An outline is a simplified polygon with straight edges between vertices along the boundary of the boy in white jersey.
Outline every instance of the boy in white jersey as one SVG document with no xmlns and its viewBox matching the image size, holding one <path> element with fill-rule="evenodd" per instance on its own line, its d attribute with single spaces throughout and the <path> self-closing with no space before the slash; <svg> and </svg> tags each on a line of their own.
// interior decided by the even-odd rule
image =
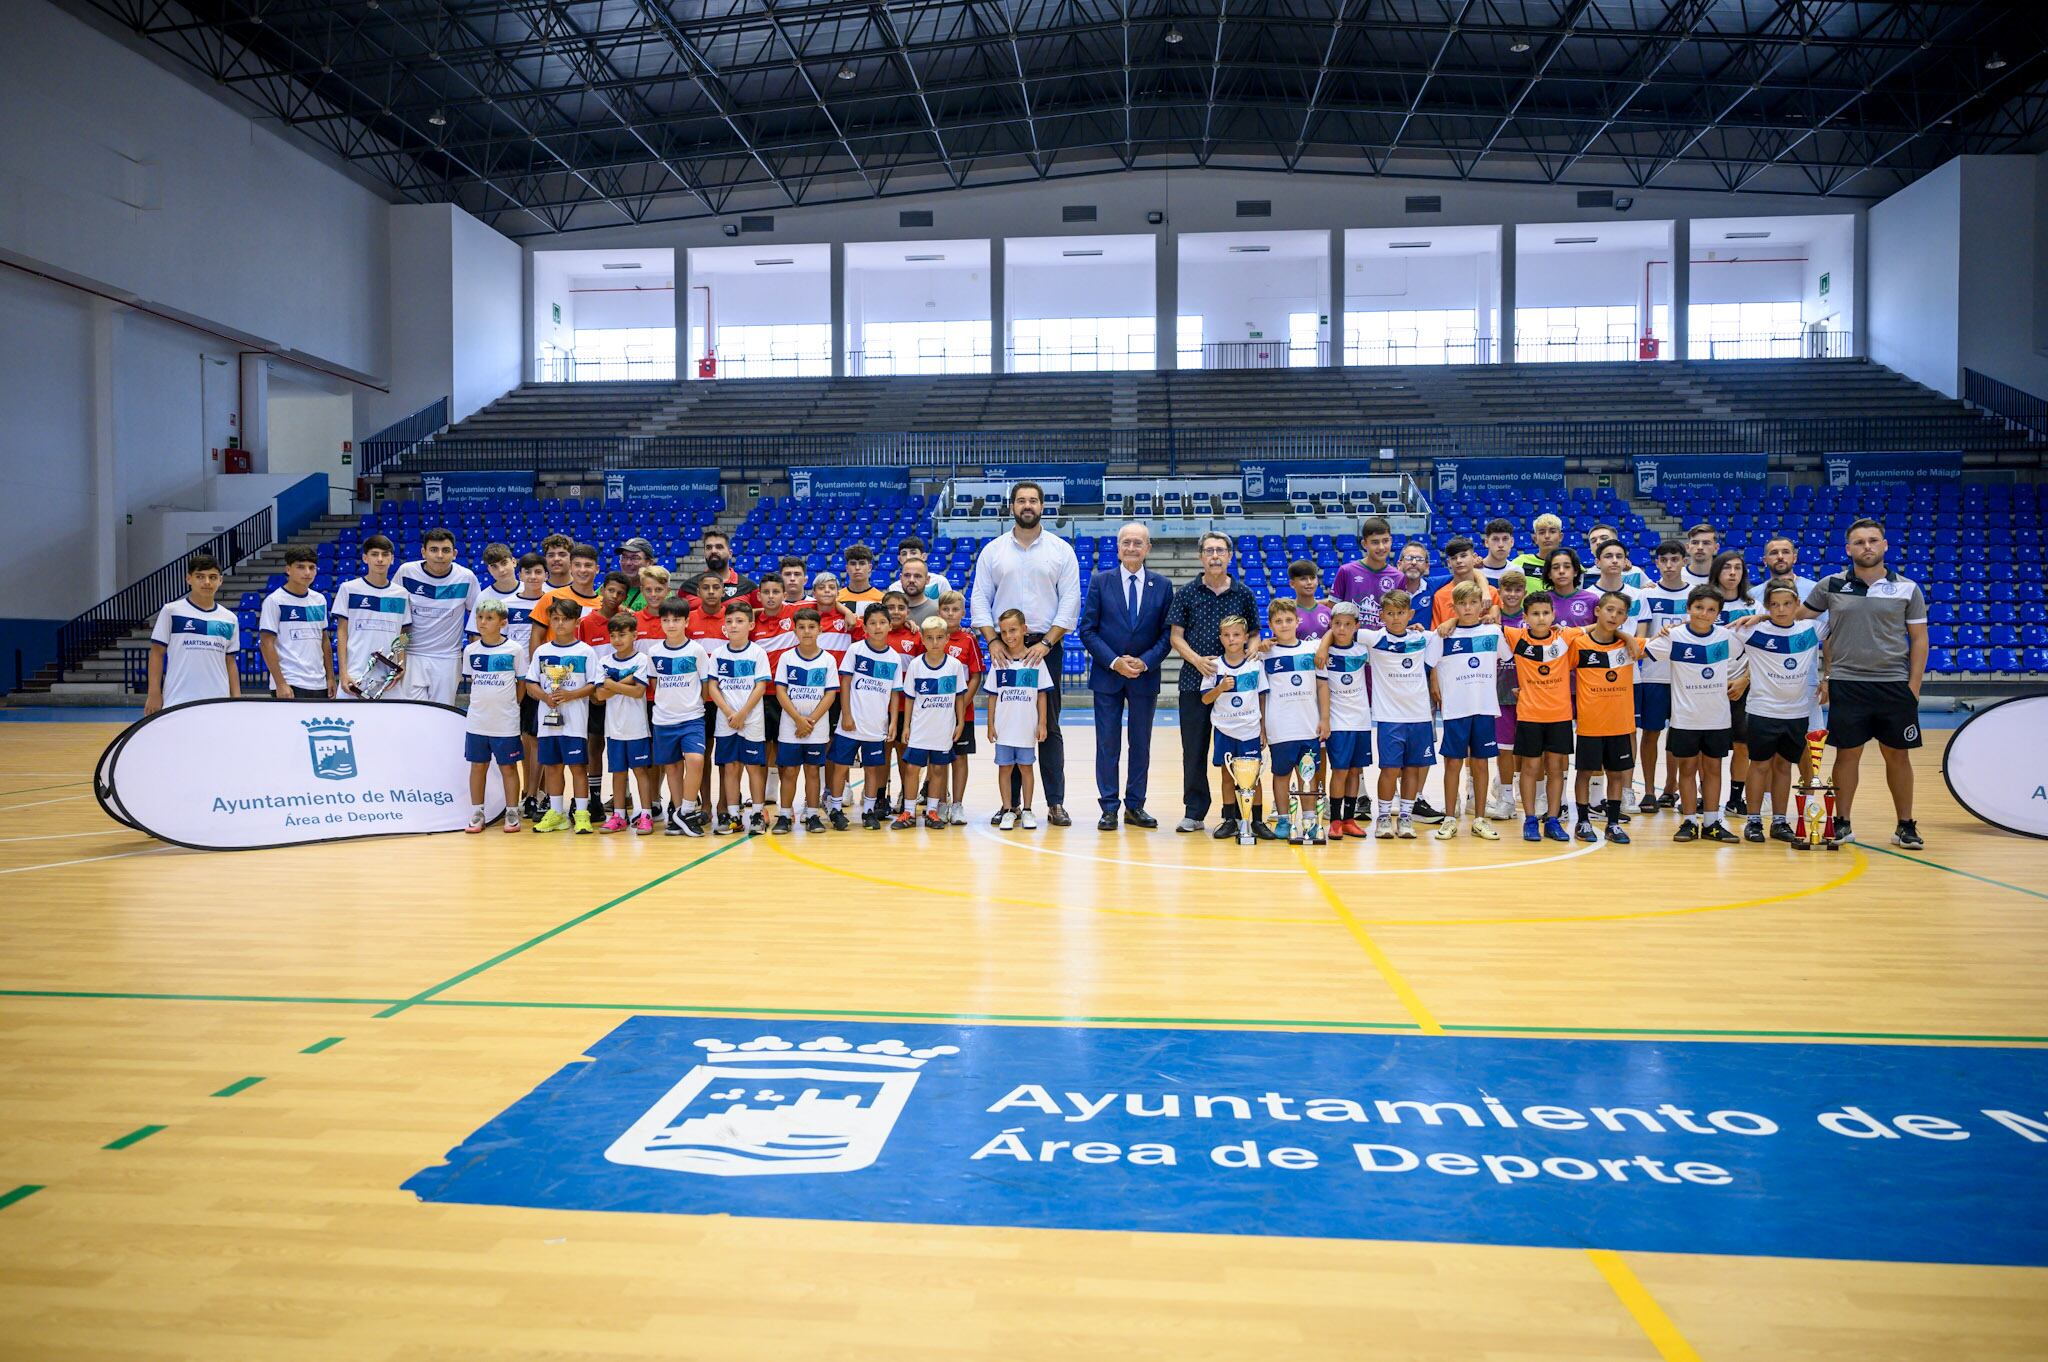
<svg viewBox="0 0 2048 1362">
<path fill-rule="evenodd" d="M 1048 693 L 1055 685 L 1052 670 L 1044 664 L 996 661 L 989 672 L 990 697 L 987 728 L 997 765 L 999 798 L 1005 803 L 997 825 L 1004 832 L 1021 826 L 1028 830 L 1038 827 L 1032 808 L 1037 747 L 1046 736 Z M 1026 649 L 1027 621 L 1021 610 L 1011 608 L 1003 612 L 997 622 L 1006 657 L 1021 657 Z M 1013 778 L 1018 792 L 1018 807 L 1008 807 Z"/>
<path fill-rule="evenodd" d="M 1658 766 L 1664 731 L 1670 726 L 1671 704 L 1668 665 L 1646 653 L 1638 662 L 1635 698 L 1638 736 L 1638 764 L 1642 773 L 1642 792 L 1637 811 L 1645 813 L 1677 807 L 1677 773 L 1675 760 L 1669 765 L 1663 785 L 1658 784 Z M 1692 588 L 1685 579 L 1686 549 L 1682 542 L 1668 538 L 1657 545 L 1654 556 L 1658 577 L 1635 592 L 1637 631 L 1644 639 L 1663 632 L 1665 625 L 1683 621 L 1687 612 L 1686 600 Z"/>
<path fill-rule="evenodd" d="M 1248 620 L 1234 614 L 1220 621 L 1219 636 L 1222 651 L 1213 673 L 1203 683 L 1203 701 L 1212 708 L 1212 764 L 1218 769 L 1223 819 L 1212 835 L 1216 840 L 1232 840 L 1238 835 L 1240 820 L 1237 787 L 1229 767 L 1233 758 L 1260 756 L 1266 677 L 1259 657 L 1248 650 L 1252 630 Z M 1251 811 L 1253 836 L 1259 840 L 1274 840 L 1278 834 L 1264 822 L 1262 795 L 1255 792 Z"/>
<path fill-rule="evenodd" d="M 954 748 L 972 715 L 968 706 L 969 680 L 965 665 L 946 651 L 952 627 L 934 612 L 919 627 L 923 651 L 906 664 L 902 696 L 905 715 L 905 762 L 923 775 L 921 781 L 905 781 L 904 804 L 891 826 L 897 829 L 912 828 L 918 821 L 920 805 L 930 804 L 923 812 L 925 827 L 936 830 L 951 826 L 951 804 L 948 798 Z M 922 561 L 913 558 L 906 566 L 907 573 L 922 565 Z"/>
<path fill-rule="evenodd" d="M 1341 601 L 1331 608 L 1330 630 L 1318 641 L 1316 660 L 1323 711 L 1322 736 L 1327 748 L 1331 805 L 1330 840 L 1368 836 L 1367 829 L 1355 820 L 1360 812 L 1370 813 L 1369 801 L 1363 810 L 1358 797 L 1364 767 L 1372 765 L 1370 692 L 1367 680 L 1368 650 L 1359 637 L 1359 611 L 1355 603 Z"/>
<path fill-rule="evenodd" d="M 651 718 L 651 757 L 654 767 L 665 773 L 668 786 L 667 835 L 702 837 L 706 827 L 696 799 L 706 754 L 704 722 L 707 657 L 701 645 L 688 636 L 690 608 L 687 598 L 679 595 L 666 598 L 658 609 L 660 640 L 641 639 L 638 645 L 648 660 L 653 707 Z"/>
<path fill-rule="evenodd" d="M 1740 840 L 1721 823 L 1721 761 L 1733 751 L 1731 698 L 1739 696 L 1747 683 L 1744 644 L 1717 622 L 1723 600 L 1715 587 L 1701 584 L 1689 592 L 1684 625 L 1670 625 L 1647 642 L 1647 655 L 1668 663 L 1673 707 L 1669 752 L 1679 766 L 1680 808 L 1684 818 L 1673 840 L 1733 843 Z M 1704 813 L 1706 828 L 1700 828 L 1697 816 Z"/>
<path fill-rule="evenodd" d="M 515 564 L 515 557 L 509 545 L 501 542 L 488 543 L 483 553 L 484 578 L 488 579 L 488 586 L 480 578 L 480 591 L 507 602 L 519 591 L 520 581 Z"/>
<path fill-rule="evenodd" d="M 1499 754 L 1495 732 L 1499 715 L 1498 668 L 1504 642 L 1501 627 L 1484 619 L 1489 603 L 1489 588 L 1475 578 L 1456 582 L 1451 595 L 1453 615 L 1442 623 L 1439 660 L 1433 676 L 1443 720 L 1440 746 L 1444 762 L 1445 812 L 1433 835 L 1441 841 L 1456 836 L 1461 767 L 1469 777 L 1474 803 L 1473 834 L 1487 841 L 1500 837 L 1484 808 L 1494 759 Z"/>
<path fill-rule="evenodd" d="M 864 636 L 850 646 L 841 661 L 841 713 L 828 755 L 828 819 L 834 830 L 846 830 L 848 824 L 843 805 L 850 768 L 859 765 L 865 775 L 860 820 L 869 831 L 880 827 L 875 794 L 886 777 L 888 751 L 895 732 L 895 696 L 902 686 L 905 656 L 888 645 L 889 615 L 886 606 L 874 601 L 863 612 Z"/>
<path fill-rule="evenodd" d="M 1825 642 L 1828 634 L 1828 617 L 1800 621 L 1797 610 L 1804 597 L 1794 579 L 1781 577 L 1768 582 L 1761 593 L 1766 614 L 1745 620 L 1737 629 L 1748 655 L 1750 685 L 1747 693 L 1748 743 L 1752 763 L 1751 785 L 1768 792 L 1772 813 L 1769 839 L 1789 843 L 1795 840 L 1787 814 L 1792 777 L 1804 758 L 1811 717 L 1826 700 Z M 1743 837 L 1750 842 L 1764 842 L 1760 797 L 1748 817 Z"/>
<path fill-rule="evenodd" d="M 465 832 L 480 833 L 486 826 L 485 799 L 488 768 L 494 761 L 500 768 L 505 793 L 504 832 L 520 831 L 519 768 L 523 755 L 519 734 L 520 679 L 526 663 L 522 649 L 507 634 L 508 607 L 495 597 L 486 597 L 476 607 L 477 638 L 465 646 L 460 666 L 470 685 L 465 733 L 465 760 L 470 763 L 471 816 Z"/>
<path fill-rule="evenodd" d="M 1264 732 L 1269 751 L 1276 816 L 1273 830 L 1276 840 L 1290 840 L 1295 833 L 1288 815 L 1290 782 L 1304 756 L 1312 754 L 1319 765 L 1323 760 L 1320 737 L 1326 726 L 1327 716 L 1317 675 L 1316 645 L 1298 638 L 1299 608 L 1294 600 L 1282 598 L 1270 602 L 1267 619 L 1274 639 L 1260 659 L 1265 679 Z"/>
<path fill-rule="evenodd" d="M 338 620 L 335 650 L 339 674 L 336 697 L 359 698 L 358 679 L 365 675 L 376 652 L 392 656 L 396 639 L 410 624 L 410 597 L 390 577 L 396 553 L 389 538 L 377 533 L 362 540 L 361 555 L 365 573 L 346 582 L 337 590 L 334 612 Z M 401 679 L 404 660 L 402 653 L 397 658 L 401 665 Z M 397 694 L 398 681 L 390 693 Z"/>
<path fill-rule="evenodd" d="M 714 757 L 719 768 L 722 810 L 713 827 L 714 834 L 767 833 L 765 807 L 767 766 L 763 704 L 771 683 L 768 659 L 760 645 L 751 641 L 756 613 L 743 599 L 729 602 L 723 611 L 724 645 L 710 649 L 710 683 L 705 698 L 715 711 Z"/>
<path fill-rule="evenodd" d="M 977 698 L 983 687 L 985 666 L 979 634 L 963 627 L 967 602 L 965 595 L 956 589 L 940 593 L 937 601 L 938 615 L 948 626 L 947 652 L 965 666 L 968 674 L 967 722 L 953 750 L 951 820 L 954 826 L 965 826 L 964 797 L 969 777 L 970 759 L 977 753 L 976 732 L 973 716 Z"/>
<path fill-rule="evenodd" d="M 578 834 L 594 833 L 584 792 L 588 766 L 587 734 L 589 698 L 597 688 L 597 661 L 594 651 L 576 635 L 583 608 L 572 599 L 557 598 L 549 604 L 549 636 L 533 648 L 526 675 L 527 689 L 542 709 L 537 749 L 542 781 L 551 806 L 534 827 L 535 833 L 552 833 L 573 826 Z"/>
<path fill-rule="evenodd" d="M 455 562 L 456 546 L 452 533 L 444 528 L 429 529 L 423 537 L 422 558 L 401 566 L 394 579 L 411 601 L 411 640 L 405 671 L 397 685 L 405 697 L 449 705 L 455 698 L 464 623 L 480 592 L 474 572 Z"/>
<path fill-rule="evenodd" d="M 1380 598 L 1381 627 L 1364 631 L 1360 636 L 1368 651 L 1372 688 L 1372 707 L 1380 768 L 1377 789 L 1376 837 L 1414 839 L 1413 810 L 1428 771 L 1435 765 L 1436 731 L 1431 717 L 1436 687 L 1434 670 L 1441 658 L 1441 638 L 1415 624 L 1412 594 L 1396 588 Z"/>
<path fill-rule="evenodd" d="M 544 558 L 538 553 L 527 553 L 517 561 L 518 590 L 504 602 L 509 613 L 504 632 L 520 650 L 522 672 L 538 635 L 531 614 L 546 591 Z M 522 694 L 519 701 L 520 732 L 523 750 L 523 810 L 528 816 L 538 818 L 540 791 L 537 755 L 538 707 L 530 697 Z"/>
<path fill-rule="evenodd" d="M 779 653 L 773 673 L 781 715 L 777 749 L 781 764 L 780 778 L 783 806 L 770 831 L 775 834 L 789 834 L 800 811 L 806 833 L 825 831 L 821 808 L 821 779 L 830 747 L 830 713 L 839 690 L 838 661 L 819 644 L 821 614 L 813 605 L 799 607 L 793 619 L 794 644 Z M 800 805 L 797 779 L 801 768 L 804 783 Z"/>
<path fill-rule="evenodd" d="M 234 612 L 214 602 L 223 575 L 217 561 L 208 554 L 195 554 L 187 562 L 188 595 L 161 608 L 153 627 L 147 665 L 146 717 L 167 707 L 204 699 L 238 697 L 240 693 L 235 655 L 239 650 L 239 625 Z"/>
<path fill-rule="evenodd" d="M 328 615 L 326 596 L 311 587 L 318 570 L 317 553 L 310 547 L 295 544 L 284 551 L 285 583 L 267 594 L 260 609 L 259 646 L 271 676 L 274 697 L 282 700 L 325 701 L 332 689 L 331 658 L 326 630 Z"/>
<path fill-rule="evenodd" d="M 610 650 L 599 657 L 599 690 L 603 694 L 607 768 L 611 774 L 613 787 L 611 809 L 600 830 L 619 833 L 628 827 L 626 812 L 631 792 L 638 794 L 639 810 L 630 825 L 636 834 L 645 835 L 654 832 L 651 810 L 657 795 L 657 773 L 653 763 L 647 702 L 651 665 L 638 647 L 638 617 L 622 610 L 606 623 Z"/>
</svg>

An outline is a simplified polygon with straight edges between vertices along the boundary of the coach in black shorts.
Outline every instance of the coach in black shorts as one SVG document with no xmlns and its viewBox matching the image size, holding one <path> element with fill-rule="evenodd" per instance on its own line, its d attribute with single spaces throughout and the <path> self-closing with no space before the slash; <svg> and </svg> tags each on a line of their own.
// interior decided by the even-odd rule
<svg viewBox="0 0 2048 1362">
<path fill-rule="evenodd" d="M 1928 651 L 1927 604 L 1918 584 L 1885 566 L 1887 544 L 1882 523 L 1865 517 L 1850 525 L 1846 547 L 1853 569 L 1819 580 L 1799 611 L 1801 619 L 1829 615 L 1827 653 L 1830 699 L 1828 743 L 1837 749 L 1833 772 L 1842 838 L 1850 839 L 1850 815 L 1858 785 L 1862 749 L 1873 737 L 1879 743 L 1898 820 L 1892 843 L 1911 850 L 1924 846 L 1914 819 L 1911 750 L 1922 746 L 1918 708 Z"/>
</svg>

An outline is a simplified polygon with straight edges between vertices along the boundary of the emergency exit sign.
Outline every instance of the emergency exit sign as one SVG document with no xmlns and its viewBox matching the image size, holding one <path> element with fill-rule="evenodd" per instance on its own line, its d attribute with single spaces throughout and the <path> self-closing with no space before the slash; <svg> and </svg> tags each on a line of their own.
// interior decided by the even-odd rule
<svg viewBox="0 0 2048 1362">
<path fill-rule="evenodd" d="M 1831 281 L 1829 272 L 1823 272 L 1819 275 L 1818 286 L 1818 295 L 1824 298 L 1829 295 Z"/>
</svg>

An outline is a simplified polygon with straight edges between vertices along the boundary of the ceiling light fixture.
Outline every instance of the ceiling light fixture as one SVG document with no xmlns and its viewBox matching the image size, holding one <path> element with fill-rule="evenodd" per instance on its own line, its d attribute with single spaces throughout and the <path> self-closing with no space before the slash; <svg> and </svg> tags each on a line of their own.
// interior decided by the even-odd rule
<svg viewBox="0 0 2048 1362">
<path fill-rule="evenodd" d="M 431 114 L 430 114 L 427 121 L 432 125 L 437 126 L 445 126 L 448 120 L 442 110 L 437 109 Z"/>
<path fill-rule="evenodd" d="M 757 266 L 786 266 L 795 264 L 794 258 L 774 258 L 772 259 L 756 259 L 753 263 Z"/>
<path fill-rule="evenodd" d="M 1430 248 L 1432 243 L 1428 241 L 1409 241 L 1405 242 L 1395 242 L 1389 243 L 1389 250 L 1425 249 Z"/>
<path fill-rule="evenodd" d="M 1772 233 L 1768 231 L 1741 231 L 1724 233 L 1724 240 L 1759 240 L 1768 239 Z"/>
<path fill-rule="evenodd" d="M 640 263 L 626 262 L 602 262 L 601 269 L 609 271 L 618 271 L 639 270 L 643 267 Z"/>
<path fill-rule="evenodd" d="M 857 73 L 850 64 L 843 64 L 836 73 L 836 78 L 843 81 L 850 81 L 855 79 Z"/>
<path fill-rule="evenodd" d="M 902 257 L 907 262 L 919 263 L 930 262 L 943 262 L 947 257 L 942 254 L 912 254 Z"/>
<path fill-rule="evenodd" d="M 1999 54 L 1995 52 L 1984 64 L 1986 70 L 2000 70 L 2007 66 L 2006 60 Z"/>
<path fill-rule="evenodd" d="M 1105 253 L 1099 249 L 1080 249 L 1076 250 L 1063 250 L 1062 255 L 1069 258 L 1084 257 L 1100 257 Z"/>
<path fill-rule="evenodd" d="M 1262 245 L 1233 245 L 1228 247 L 1229 253 L 1268 253 L 1271 247 Z"/>
<path fill-rule="evenodd" d="M 1589 236 L 1585 237 L 1562 237 L 1553 239 L 1553 244 L 1562 245 L 1595 244 L 1598 240 L 1598 236 Z"/>
<path fill-rule="evenodd" d="M 1167 45 L 1179 45 L 1183 40 L 1183 36 L 1176 26 L 1169 28 L 1163 39 Z"/>
<path fill-rule="evenodd" d="M 1527 38 L 1518 36 L 1510 45 L 1509 50 L 1514 53 L 1524 53 L 1530 50 L 1531 44 Z"/>
</svg>

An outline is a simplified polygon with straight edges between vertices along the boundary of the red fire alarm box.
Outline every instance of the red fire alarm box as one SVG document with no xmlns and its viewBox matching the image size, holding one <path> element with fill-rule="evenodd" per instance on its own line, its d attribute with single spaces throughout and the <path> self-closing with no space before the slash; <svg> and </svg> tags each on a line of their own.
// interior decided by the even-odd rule
<svg viewBox="0 0 2048 1362">
<path fill-rule="evenodd" d="M 715 378 L 717 362 L 715 353 L 702 356 L 697 363 L 697 377 L 704 379 Z"/>
<path fill-rule="evenodd" d="M 1659 356 L 1660 339 L 1653 335 L 1645 335 L 1639 338 L 1639 359 L 1646 360 L 1656 360 Z"/>
<path fill-rule="evenodd" d="M 224 472 L 232 474 L 248 474 L 251 470 L 251 459 L 249 451 L 237 448 L 230 448 L 225 453 Z"/>
</svg>

